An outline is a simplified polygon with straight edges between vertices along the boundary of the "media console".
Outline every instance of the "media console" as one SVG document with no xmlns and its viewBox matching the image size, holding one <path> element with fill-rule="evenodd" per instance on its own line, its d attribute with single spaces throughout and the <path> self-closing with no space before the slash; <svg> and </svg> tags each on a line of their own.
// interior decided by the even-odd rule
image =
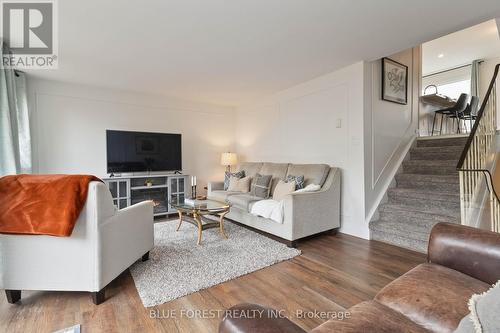
<svg viewBox="0 0 500 333">
<path fill-rule="evenodd" d="M 169 203 L 170 198 L 182 199 L 189 195 L 188 190 L 188 175 L 168 174 L 156 174 L 152 175 L 142 175 L 120 176 L 105 178 L 103 180 L 109 188 L 113 198 L 113 202 L 118 209 L 121 209 L 139 202 L 151 199 L 154 203 L 154 216 L 163 216 L 177 212 L 175 208 L 171 207 Z"/>
</svg>

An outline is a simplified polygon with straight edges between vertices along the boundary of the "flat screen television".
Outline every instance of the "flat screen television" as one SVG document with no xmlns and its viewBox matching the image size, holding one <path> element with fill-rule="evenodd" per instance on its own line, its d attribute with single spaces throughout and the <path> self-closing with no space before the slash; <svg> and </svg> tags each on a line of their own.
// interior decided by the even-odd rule
<svg viewBox="0 0 500 333">
<path fill-rule="evenodd" d="M 156 171 L 182 171 L 181 134 L 154 133 L 113 130 L 106 130 L 107 154 L 107 173 L 135 172 Z"/>
</svg>

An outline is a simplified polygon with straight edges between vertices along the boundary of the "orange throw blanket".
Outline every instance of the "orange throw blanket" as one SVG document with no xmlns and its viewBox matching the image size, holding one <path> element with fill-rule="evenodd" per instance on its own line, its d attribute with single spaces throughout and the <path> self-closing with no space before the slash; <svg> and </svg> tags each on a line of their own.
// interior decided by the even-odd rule
<svg viewBox="0 0 500 333">
<path fill-rule="evenodd" d="M 24 174 L 20 175 L 7 176 L 0 178 L 0 233 L 63 236 L 70 236 L 80 213 L 86 201 L 89 182 L 94 181 L 102 181 L 98 178 L 90 175 L 31 175 Z"/>
</svg>

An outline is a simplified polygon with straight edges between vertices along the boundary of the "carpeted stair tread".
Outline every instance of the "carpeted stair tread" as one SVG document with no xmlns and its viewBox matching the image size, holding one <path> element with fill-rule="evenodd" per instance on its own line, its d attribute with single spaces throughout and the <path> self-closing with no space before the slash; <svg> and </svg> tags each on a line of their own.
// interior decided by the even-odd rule
<svg viewBox="0 0 500 333">
<path fill-rule="evenodd" d="M 466 143 L 467 139 L 466 135 L 463 137 L 446 138 L 438 139 L 418 139 L 417 142 L 417 147 L 435 147 L 456 146 L 460 146 L 464 147 Z"/>
<path fill-rule="evenodd" d="M 432 228 L 437 222 L 430 222 L 426 224 L 417 225 L 405 223 L 401 223 L 392 221 L 379 220 L 371 222 L 369 226 L 371 230 L 376 230 L 381 231 L 388 232 L 402 236 L 408 237 L 415 240 L 420 240 L 424 241 L 428 239 L 428 236 Z"/>
<path fill-rule="evenodd" d="M 459 181 L 458 174 L 450 175 L 417 174 L 404 173 L 396 175 L 397 188 L 410 188 L 426 190 L 446 193 L 449 192 L 459 192 Z"/>
<path fill-rule="evenodd" d="M 419 207 L 420 211 L 425 211 L 440 215 L 455 217 L 460 217 L 460 203 L 448 202 L 441 201 L 437 202 L 433 202 L 432 200 L 426 200 L 416 199 L 409 197 L 393 197 L 389 199 L 389 203 L 395 204 L 399 204 L 409 206 Z"/>
<path fill-rule="evenodd" d="M 377 230 L 371 230 L 370 232 L 372 240 L 380 241 L 386 243 L 405 248 L 426 254 L 428 245 L 428 240 L 422 240 L 412 239 L 405 236 L 400 236 L 399 234 L 383 231 L 382 232 Z"/>
<path fill-rule="evenodd" d="M 464 146 L 459 145 L 457 146 L 425 146 L 421 147 L 419 146 L 413 147 L 409 150 L 412 151 L 424 153 L 441 153 L 445 151 L 449 151 L 461 153 L 463 151 L 464 147 Z"/>
<path fill-rule="evenodd" d="M 396 175 L 396 180 L 411 180 L 423 182 L 446 183 L 455 184 L 459 182 L 459 178 L 457 174 L 449 175 L 440 175 L 424 174 L 402 173 Z"/>
<path fill-rule="evenodd" d="M 453 216 L 460 211 L 460 197 L 459 193 L 450 193 L 430 192 L 425 190 L 398 188 L 393 188 L 388 190 L 389 203 L 406 205 L 411 206 L 415 206 L 425 210 L 444 215 Z"/>
<path fill-rule="evenodd" d="M 451 204 L 446 206 L 442 205 L 434 204 L 431 202 L 418 202 L 417 200 L 405 199 L 391 199 L 388 204 L 400 206 L 410 212 L 415 211 L 425 212 L 442 216 L 446 216 L 454 218 L 460 218 L 460 204 L 454 205 Z"/>
<path fill-rule="evenodd" d="M 458 223 L 459 219 L 458 216 L 451 216 L 439 214 L 428 210 L 421 209 L 420 207 L 410 206 L 398 204 L 393 204 L 387 203 L 381 205 L 379 209 L 380 219 L 404 223 L 421 224 L 425 224 L 429 221 L 445 222 L 450 223 Z"/>
<path fill-rule="evenodd" d="M 410 150 L 410 160 L 423 160 L 427 159 L 438 160 L 458 160 L 463 150 L 463 147 L 451 146 L 447 147 L 415 147 Z"/>
<path fill-rule="evenodd" d="M 441 160 L 427 159 L 425 160 L 412 160 L 404 161 L 403 164 L 414 165 L 422 166 L 443 167 L 451 166 L 456 167 L 457 162 L 455 159 L 449 160 Z"/>
<path fill-rule="evenodd" d="M 403 162 L 403 169 L 405 173 L 430 174 L 436 174 L 447 175 L 458 174 L 458 171 L 456 170 L 457 160 L 437 160 L 409 160 Z"/>
<path fill-rule="evenodd" d="M 426 200 L 438 201 L 453 202 L 459 202 L 460 198 L 460 193 L 453 192 L 451 193 L 443 193 L 435 191 L 429 191 L 424 189 L 402 188 L 397 187 L 395 188 L 390 188 L 388 191 L 389 197 L 396 197 L 394 196 L 412 198 Z"/>
</svg>

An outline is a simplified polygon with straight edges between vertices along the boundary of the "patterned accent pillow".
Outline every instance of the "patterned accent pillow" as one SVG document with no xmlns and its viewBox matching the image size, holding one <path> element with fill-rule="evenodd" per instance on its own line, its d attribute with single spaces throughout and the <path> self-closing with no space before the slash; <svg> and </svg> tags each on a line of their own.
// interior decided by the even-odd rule
<svg viewBox="0 0 500 333">
<path fill-rule="evenodd" d="M 269 197 L 270 188 L 272 177 L 272 175 L 261 175 L 257 173 L 253 179 L 251 187 L 251 195 L 261 198 L 266 199 Z"/>
<path fill-rule="evenodd" d="M 250 177 L 245 177 L 240 179 L 235 177 L 231 177 L 230 179 L 230 183 L 228 189 L 228 191 L 235 192 L 248 193 L 249 191 L 251 179 Z"/>
<path fill-rule="evenodd" d="M 304 183 L 305 181 L 304 176 L 298 176 L 288 175 L 285 180 L 285 182 L 290 182 L 295 181 L 296 185 L 295 191 L 296 190 L 303 189 L 304 187 Z"/>
<path fill-rule="evenodd" d="M 226 171 L 225 173 L 224 182 L 224 190 L 226 191 L 228 190 L 231 176 L 240 179 L 245 177 L 245 171 L 243 170 L 240 171 L 231 173 L 231 172 Z"/>
</svg>

